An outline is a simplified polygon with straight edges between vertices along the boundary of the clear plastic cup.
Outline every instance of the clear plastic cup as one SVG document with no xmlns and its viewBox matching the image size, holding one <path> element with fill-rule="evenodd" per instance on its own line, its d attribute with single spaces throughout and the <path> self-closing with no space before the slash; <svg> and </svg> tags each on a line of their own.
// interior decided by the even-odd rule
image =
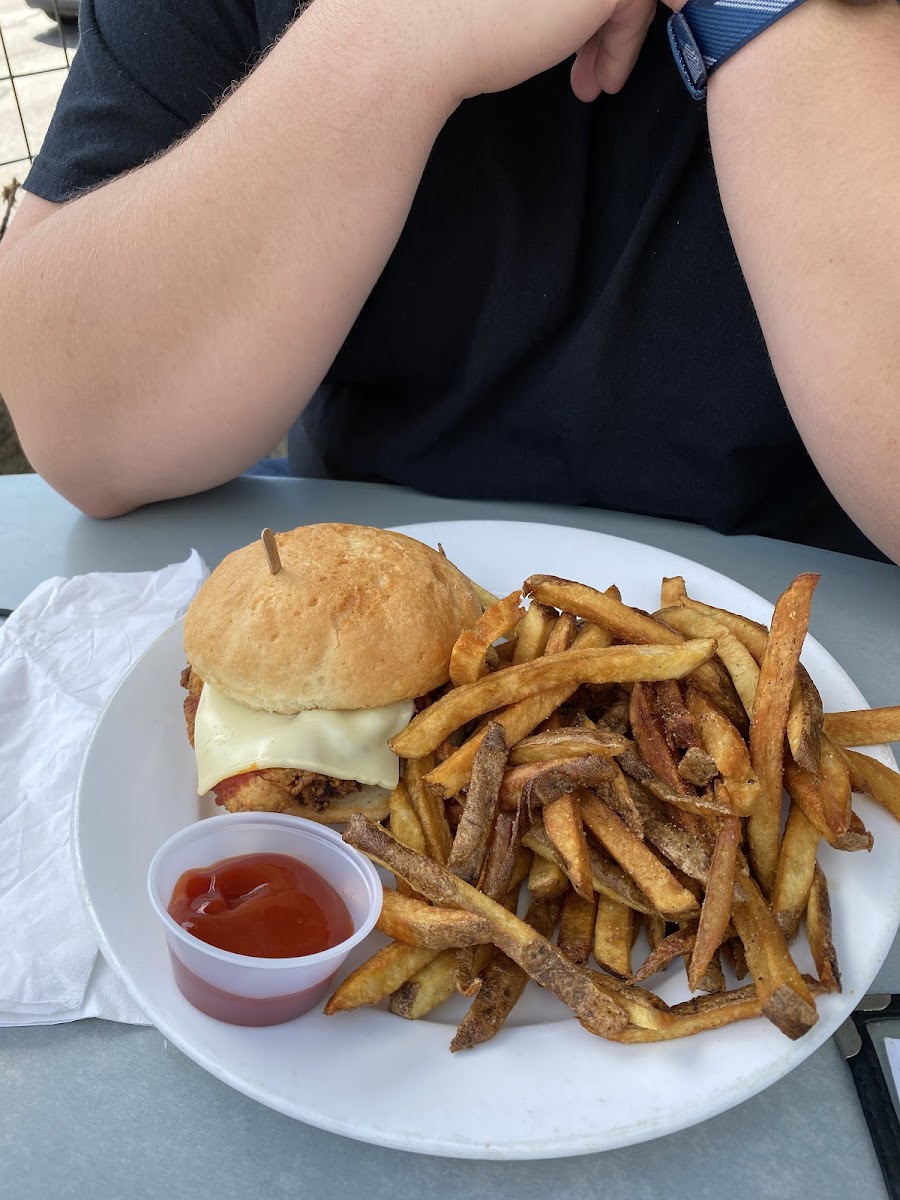
<svg viewBox="0 0 900 1200">
<path fill-rule="evenodd" d="M 148 869 L 148 891 L 152 906 L 163 926 L 176 984 L 189 1002 L 206 1014 L 232 1024 L 261 1026 L 281 1023 L 301 1016 L 320 1001 L 351 950 L 367 936 L 381 913 L 382 883 L 372 863 L 329 828 L 295 816 L 269 813 L 240 813 L 211 817 L 178 831 L 159 848 Z M 206 943 L 184 930 L 167 911 L 176 882 L 185 871 L 207 867 L 224 859 L 252 853 L 274 853 L 292 856 L 311 867 L 338 892 L 349 910 L 354 932 L 350 937 L 332 948 L 310 955 L 291 958 L 254 957 L 223 950 Z"/>
</svg>

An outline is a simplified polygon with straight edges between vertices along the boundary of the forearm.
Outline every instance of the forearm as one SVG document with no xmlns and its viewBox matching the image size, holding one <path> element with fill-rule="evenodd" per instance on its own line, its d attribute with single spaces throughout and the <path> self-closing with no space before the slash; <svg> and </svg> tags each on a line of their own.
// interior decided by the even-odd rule
<svg viewBox="0 0 900 1200">
<path fill-rule="evenodd" d="M 57 210 L 15 244 L 0 264 L 0 384 L 31 462 L 64 494 L 85 509 L 103 516 L 151 500 L 202 489 L 232 476 L 266 453 L 291 424 L 326 372 L 401 233 L 425 161 L 449 108 L 370 30 L 357 29 L 347 17 L 348 5 L 319 0 L 296 23 L 257 69 L 200 128 L 161 158 Z"/>
<path fill-rule="evenodd" d="M 712 77 L 707 110 L 717 175 L 728 222 L 779 381 L 796 424 L 821 473 L 844 508 L 887 554 L 900 561 L 900 333 L 900 6 L 889 0 L 867 7 L 852 7 L 833 0 L 808 0 L 736 54 Z"/>
</svg>

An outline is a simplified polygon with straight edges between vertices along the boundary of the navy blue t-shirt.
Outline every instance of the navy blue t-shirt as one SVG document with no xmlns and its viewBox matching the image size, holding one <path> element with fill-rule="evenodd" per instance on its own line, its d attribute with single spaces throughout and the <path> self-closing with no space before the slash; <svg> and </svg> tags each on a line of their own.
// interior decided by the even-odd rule
<svg viewBox="0 0 900 1200">
<path fill-rule="evenodd" d="M 688 99 L 667 50 L 662 9 L 623 93 L 582 106 L 570 92 L 567 63 L 511 91 L 469 100 L 454 113 L 436 142 L 400 242 L 302 422 L 329 473 L 338 478 L 391 482 L 453 497 L 524 499 L 590 505 L 688 520 L 725 532 L 762 534 L 867 555 L 879 555 L 836 504 L 809 458 L 784 404 L 726 225 L 715 182 L 704 107 Z M 138 165 L 189 132 L 285 29 L 295 8 L 289 0 L 82 0 L 82 41 L 48 137 L 27 181 L 29 191 L 60 201 Z"/>
</svg>

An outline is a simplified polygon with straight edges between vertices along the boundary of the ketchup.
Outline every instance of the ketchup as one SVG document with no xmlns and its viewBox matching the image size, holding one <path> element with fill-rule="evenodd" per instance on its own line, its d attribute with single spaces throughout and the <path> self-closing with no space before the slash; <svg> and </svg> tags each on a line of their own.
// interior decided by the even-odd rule
<svg viewBox="0 0 900 1200">
<path fill-rule="evenodd" d="M 255 853 L 222 860 L 207 867 L 188 870 L 177 881 L 167 910 L 184 930 L 201 940 L 220 949 L 254 957 L 283 958 L 310 955 L 334 947 L 353 934 L 351 914 L 335 889 L 309 866 L 289 856 L 271 853 Z"/>
</svg>

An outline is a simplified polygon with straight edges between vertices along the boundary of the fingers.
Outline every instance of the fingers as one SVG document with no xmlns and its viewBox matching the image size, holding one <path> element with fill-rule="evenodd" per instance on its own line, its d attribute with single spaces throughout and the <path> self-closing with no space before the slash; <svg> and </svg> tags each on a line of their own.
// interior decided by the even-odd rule
<svg viewBox="0 0 900 1200">
<path fill-rule="evenodd" d="M 636 62 L 655 12 L 655 0 L 624 0 L 615 10 L 610 18 L 579 51 L 572 69 L 571 84 L 576 97 L 585 102 L 593 102 L 602 92 L 617 93 L 624 86 Z"/>
</svg>

